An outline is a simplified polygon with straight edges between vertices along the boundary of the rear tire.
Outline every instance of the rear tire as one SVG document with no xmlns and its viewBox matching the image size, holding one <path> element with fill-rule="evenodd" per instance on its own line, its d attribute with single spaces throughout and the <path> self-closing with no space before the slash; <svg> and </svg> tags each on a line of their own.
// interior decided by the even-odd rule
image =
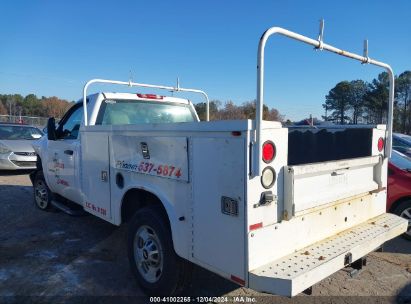
<svg viewBox="0 0 411 304">
<path fill-rule="evenodd" d="M 36 207 L 44 211 L 49 211 L 53 210 L 53 208 L 51 204 L 51 202 L 53 195 L 49 188 L 48 187 L 46 182 L 44 178 L 44 175 L 42 171 L 37 171 L 34 175 L 33 184 L 34 200 Z"/>
<path fill-rule="evenodd" d="M 174 250 L 171 233 L 167 219 L 163 217 L 160 209 L 153 206 L 145 207 L 136 212 L 130 224 L 128 234 L 128 255 L 131 269 L 138 283 L 144 292 L 150 296 L 167 296 L 180 294 L 190 282 L 192 269 L 191 263 L 177 256 Z"/>
<path fill-rule="evenodd" d="M 397 215 L 400 216 L 405 219 L 408 220 L 408 231 L 401 235 L 406 239 L 409 240 L 411 240 L 411 200 L 407 200 L 402 202 L 392 211 Z"/>
</svg>

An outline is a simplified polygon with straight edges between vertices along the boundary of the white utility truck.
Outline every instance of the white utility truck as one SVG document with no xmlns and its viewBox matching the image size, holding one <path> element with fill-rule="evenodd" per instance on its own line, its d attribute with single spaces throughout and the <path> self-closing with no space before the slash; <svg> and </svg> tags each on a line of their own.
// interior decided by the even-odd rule
<svg viewBox="0 0 411 304">
<path fill-rule="evenodd" d="M 105 92 L 87 96 L 87 89 L 92 82 L 204 94 L 208 106 L 208 98 L 204 91 L 137 83 L 95 79 L 85 84 L 82 100 L 71 108 L 55 128 L 54 118 L 48 122 L 48 136 L 34 146 L 38 156 L 38 169 L 32 176 L 35 201 L 39 208 L 47 209 L 53 206 L 74 214 L 73 205 L 115 225 L 128 222 L 128 251 L 131 269 L 143 290 L 150 295 L 169 295 L 179 293 L 188 281 L 192 264 L 196 264 L 240 285 L 262 292 L 291 296 L 310 289 L 313 285 L 347 265 L 357 269 L 363 267 L 365 255 L 381 247 L 383 243 L 405 232 L 408 221 L 386 212 L 387 163 L 391 152 L 392 120 L 394 80 L 391 68 L 386 64 L 341 50 L 324 43 L 321 36 L 316 40 L 274 26 L 261 36 L 258 52 L 256 119 L 252 120 L 224 121 L 200 121 L 191 102 L 186 99 L 149 94 Z M 388 125 L 334 126 L 326 128 L 285 128 L 278 122 L 262 121 L 263 98 L 264 52 L 266 41 L 272 34 L 278 34 L 366 63 L 384 67 L 390 76 Z"/>
</svg>

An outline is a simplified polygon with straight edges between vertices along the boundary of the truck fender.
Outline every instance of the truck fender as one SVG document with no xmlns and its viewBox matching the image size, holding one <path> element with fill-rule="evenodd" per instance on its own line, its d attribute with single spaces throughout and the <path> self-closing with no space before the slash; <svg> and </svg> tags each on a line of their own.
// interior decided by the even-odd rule
<svg viewBox="0 0 411 304">
<path fill-rule="evenodd" d="M 161 190 L 157 188 L 152 186 L 143 185 L 134 185 L 124 189 L 122 196 L 121 203 L 119 207 L 118 213 L 120 220 L 119 222 L 122 223 L 126 221 L 122 217 L 123 203 L 125 203 L 125 199 L 127 195 L 130 191 L 139 190 L 143 191 L 150 194 L 157 199 L 164 209 L 169 221 L 174 249 L 177 254 L 178 255 L 183 258 L 188 258 L 188 245 L 184 242 L 185 238 L 184 225 L 181 224 L 185 222 L 179 221 L 176 212 L 176 208 L 164 194 Z M 146 206 L 144 204 L 138 208 Z"/>
</svg>

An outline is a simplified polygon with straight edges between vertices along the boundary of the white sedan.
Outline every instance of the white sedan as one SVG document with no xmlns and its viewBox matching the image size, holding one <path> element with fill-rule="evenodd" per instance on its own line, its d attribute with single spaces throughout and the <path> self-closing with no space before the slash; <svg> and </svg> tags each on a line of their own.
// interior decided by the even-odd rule
<svg viewBox="0 0 411 304">
<path fill-rule="evenodd" d="M 38 139 L 44 135 L 40 130 L 32 126 L 17 124 L 12 124 L 0 123 L 0 170 L 36 169 L 36 164 L 37 156 L 32 146 L 32 141 Z"/>
</svg>

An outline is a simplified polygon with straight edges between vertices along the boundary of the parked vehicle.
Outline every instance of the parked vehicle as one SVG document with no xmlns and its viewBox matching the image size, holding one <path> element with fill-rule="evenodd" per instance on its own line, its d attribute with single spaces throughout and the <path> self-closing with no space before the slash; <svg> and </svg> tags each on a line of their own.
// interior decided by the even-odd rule
<svg viewBox="0 0 411 304">
<path fill-rule="evenodd" d="M 36 159 L 37 157 L 32 145 L 33 141 L 42 137 L 42 132 L 38 129 L 32 126 L 17 124 L 0 123 L 0 170 L 36 169 Z"/>
<path fill-rule="evenodd" d="M 387 210 L 402 217 L 408 221 L 408 228 L 407 232 L 403 234 L 404 238 L 411 240 L 411 159 L 405 155 L 394 150 L 389 163 L 388 172 L 388 180 L 387 203 Z"/>
<path fill-rule="evenodd" d="M 411 157 L 411 136 L 399 133 L 393 133 L 393 149 L 406 155 L 409 157 Z"/>
<path fill-rule="evenodd" d="M 186 99 L 149 94 L 102 92 L 87 96 L 88 86 L 97 83 L 163 89 L 168 91 L 201 93 L 206 98 L 208 119 L 208 97 L 203 91 L 176 87 L 97 79 L 89 81 L 83 89 L 83 99 L 67 112 L 56 129 L 54 119 L 49 119 L 47 137 L 34 146 L 39 156 L 38 169 L 32 176 L 36 206 L 45 210 L 54 206 L 66 211 L 69 207 L 65 201 L 79 205 L 86 211 L 116 225 L 128 222 L 128 251 L 130 267 L 142 289 L 149 295 L 166 295 L 178 293 L 189 280 L 192 262 L 240 285 L 264 292 L 294 296 L 347 265 L 360 269 L 364 264 L 364 256 L 381 246 L 384 242 L 405 232 L 409 223 L 404 219 L 386 212 L 387 165 L 391 152 L 392 118 L 394 78 L 391 68 L 386 64 L 340 50 L 323 43 L 280 28 L 270 28 L 261 38 L 258 51 L 257 103 L 255 120 L 199 122 L 192 103 Z M 264 47 L 268 37 L 277 33 L 341 55 L 386 68 L 390 78 L 390 92 L 388 125 L 340 126 L 309 128 L 283 128 L 279 122 L 262 121 L 263 95 Z"/>
</svg>

